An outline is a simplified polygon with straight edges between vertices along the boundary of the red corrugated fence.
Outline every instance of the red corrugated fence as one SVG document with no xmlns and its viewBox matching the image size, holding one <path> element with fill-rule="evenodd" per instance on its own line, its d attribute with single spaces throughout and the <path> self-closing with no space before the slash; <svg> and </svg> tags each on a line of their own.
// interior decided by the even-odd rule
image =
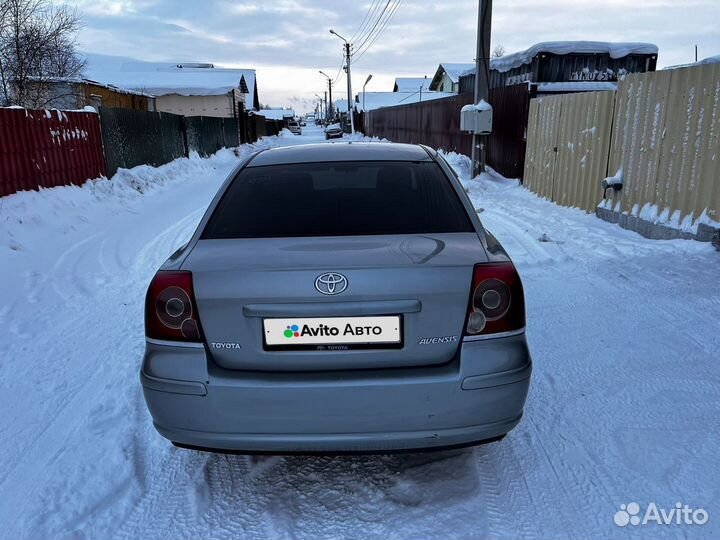
<svg viewBox="0 0 720 540">
<path fill-rule="evenodd" d="M 51 110 L 12 109 L 4 108 L 0 110 L 0 197 L 20 191 L 71 184 L 81 184 L 87 180 L 105 175 L 106 167 L 98 115 L 91 112 L 75 112 Z"/>
</svg>

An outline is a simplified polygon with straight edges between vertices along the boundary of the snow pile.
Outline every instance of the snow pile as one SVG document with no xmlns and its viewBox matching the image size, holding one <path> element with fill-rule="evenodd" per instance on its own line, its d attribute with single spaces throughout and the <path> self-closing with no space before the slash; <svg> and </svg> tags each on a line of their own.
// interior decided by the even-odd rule
<svg viewBox="0 0 720 540">
<path fill-rule="evenodd" d="M 234 149 L 221 149 L 209 158 L 202 158 L 194 151 L 189 158 L 179 158 L 167 164 L 157 167 L 142 165 L 129 169 L 120 168 L 111 179 L 101 178 L 86 181 L 81 187 L 75 185 L 41 188 L 37 191 L 23 191 L 0 198 L 0 252 L 30 250 L 39 232 L 44 230 L 51 235 L 57 232 L 72 231 L 76 229 L 75 223 L 85 222 L 89 214 L 98 212 L 112 215 L 124 211 L 127 206 L 144 195 L 159 190 L 166 190 L 184 182 L 198 182 L 205 178 L 225 175 L 240 161 L 258 150 L 278 146 L 277 137 L 264 137 L 254 144 L 247 144 Z"/>
<path fill-rule="evenodd" d="M 603 184 L 608 187 L 617 186 L 623 186 L 623 170 L 621 167 L 614 176 L 607 177 L 603 180 Z"/>
<path fill-rule="evenodd" d="M 505 72 L 529 63 L 539 54 L 544 52 L 558 55 L 575 54 L 608 54 L 612 58 L 621 58 L 633 54 L 658 54 L 658 46 L 650 43 L 619 42 L 579 41 L 551 41 L 536 44 L 524 51 L 506 55 L 499 58 L 491 59 L 490 68 L 501 72 Z"/>
<path fill-rule="evenodd" d="M 688 214 L 683 217 L 680 210 L 673 211 L 669 208 L 660 209 L 658 205 L 650 203 L 645 203 L 641 208 L 639 204 L 635 204 L 630 211 L 625 213 L 654 224 L 659 225 L 689 233 L 697 234 L 700 224 L 706 225 L 713 228 L 720 229 L 720 223 L 709 216 L 707 207 L 696 219 L 693 213 Z"/>
</svg>

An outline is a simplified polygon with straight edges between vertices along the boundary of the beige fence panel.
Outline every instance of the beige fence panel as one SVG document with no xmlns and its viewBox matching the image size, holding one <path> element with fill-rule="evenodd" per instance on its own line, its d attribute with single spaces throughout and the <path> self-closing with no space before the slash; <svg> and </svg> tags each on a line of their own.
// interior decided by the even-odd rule
<svg viewBox="0 0 720 540">
<path fill-rule="evenodd" d="M 525 186 L 541 196 L 552 200 L 553 194 L 553 180 L 555 172 L 557 139 L 560 120 L 562 96 L 546 96 L 546 97 L 531 99 L 528 124 L 527 146 L 524 179 Z"/>
<path fill-rule="evenodd" d="M 554 179 L 553 200 L 561 205 L 581 208 L 592 213 L 603 197 L 601 182 L 607 176 L 608 156 L 612 130 L 614 103 L 614 92 L 589 92 L 585 93 L 563 95 L 557 146 L 557 153 Z"/>
<path fill-rule="evenodd" d="M 613 198 L 612 208 L 622 211 L 630 211 L 632 206 L 656 199 L 656 181 L 660 159 L 662 139 L 664 135 L 671 75 L 670 71 L 647 73 L 647 77 L 628 76 L 619 85 L 616 101 L 614 126 L 609 169 L 608 173 L 612 175 L 623 169 L 624 184 L 622 192 L 615 194 L 610 189 L 607 194 Z"/>
<path fill-rule="evenodd" d="M 637 216 L 647 205 L 655 205 L 663 221 L 672 221 L 679 225 L 685 219 L 688 224 L 706 210 L 711 220 L 720 221 L 720 64 L 708 64 L 639 75 L 630 75 L 619 86 L 617 98 L 610 165 L 611 174 L 622 168 L 624 179 L 624 190 L 614 196 L 612 207 Z"/>
<path fill-rule="evenodd" d="M 602 199 L 601 181 L 606 177 L 613 116 L 614 92 L 590 92 L 586 93 L 548 96 L 531 100 L 524 182 L 529 189 L 562 205 L 578 207 L 592 212 Z"/>
</svg>

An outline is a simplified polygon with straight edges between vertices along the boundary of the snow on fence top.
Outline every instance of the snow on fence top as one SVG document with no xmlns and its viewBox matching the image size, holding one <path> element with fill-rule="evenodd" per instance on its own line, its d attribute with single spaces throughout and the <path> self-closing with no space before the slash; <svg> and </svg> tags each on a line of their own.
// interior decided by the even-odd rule
<svg viewBox="0 0 720 540">
<path fill-rule="evenodd" d="M 415 92 L 374 92 L 358 93 L 358 102 L 354 103 L 357 111 L 371 111 L 379 108 L 397 106 L 438 99 L 441 98 L 455 96 L 455 93 L 450 93 L 431 91 Z"/>
<path fill-rule="evenodd" d="M 683 68 L 711 64 L 720 64 L 720 55 L 715 55 L 693 63 L 681 64 L 670 66 L 663 68 L 663 70 L 667 70 Z"/>
<path fill-rule="evenodd" d="M 573 54 L 608 54 L 612 58 L 621 58 L 633 54 L 658 54 L 658 46 L 650 43 L 626 42 L 569 41 L 568 41 L 539 42 L 526 50 L 491 60 L 490 68 L 502 72 L 506 72 L 523 65 L 531 63 L 534 57 L 543 52 L 559 55 Z M 474 67 L 469 71 L 467 73 L 474 71 Z"/>
</svg>

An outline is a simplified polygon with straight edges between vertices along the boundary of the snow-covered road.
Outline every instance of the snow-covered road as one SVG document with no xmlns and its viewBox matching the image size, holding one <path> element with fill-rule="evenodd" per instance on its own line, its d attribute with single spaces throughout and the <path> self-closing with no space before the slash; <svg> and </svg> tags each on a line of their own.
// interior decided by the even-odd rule
<svg viewBox="0 0 720 540">
<path fill-rule="evenodd" d="M 526 287 L 529 341 L 536 366 L 524 420 L 503 442 L 475 449 L 412 455 L 318 458 L 247 457 L 197 453 L 175 449 L 155 433 L 142 399 L 137 373 L 143 349 L 142 309 L 146 286 L 159 264 L 190 235 L 220 183 L 239 158 L 228 150 L 208 159 L 182 159 L 157 169 L 143 166 L 82 188 L 67 187 L 0 198 L 0 408 L 0 538 L 130 538 L 439 538 L 716 537 L 720 535 L 720 469 L 716 456 L 720 441 L 720 302 L 718 254 L 709 245 L 688 241 L 650 241 L 577 210 L 561 208 L 534 196 L 513 182 L 485 175 L 480 181 L 467 181 L 467 159 L 450 155 L 487 227 L 502 241 L 518 265 Z M 634 502 L 672 509 L 677 501 L 707 511 L 711 520 L 704 526 L 657 525 L 617 528 L 612 519 L 620 504 Z M 305 135 L 264 139 L 256 147 L 322 141 L 320 129 L 308 127 Z"/>
</svg>

